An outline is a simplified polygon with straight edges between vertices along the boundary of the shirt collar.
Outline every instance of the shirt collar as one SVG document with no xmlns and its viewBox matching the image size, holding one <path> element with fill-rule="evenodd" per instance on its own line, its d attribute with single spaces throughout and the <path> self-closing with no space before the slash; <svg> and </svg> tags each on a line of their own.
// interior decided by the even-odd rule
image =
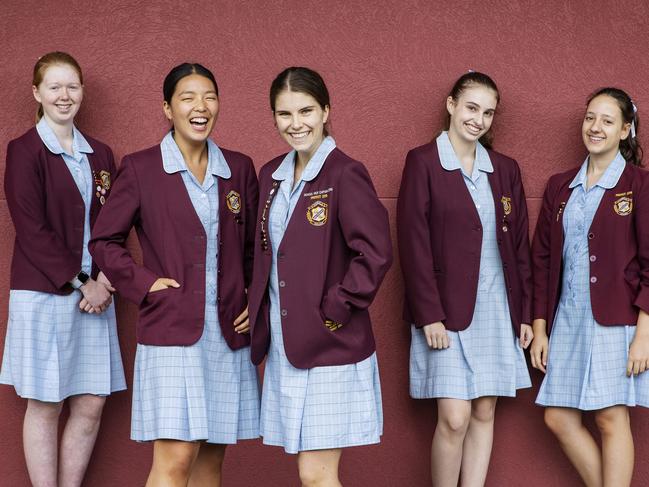
<svg viewBox="0 0 649 487">
<path fill-rule="evenodd" d="M 320 145 L 309 161 L 301 176 L 301 181 L 311 181 L 317 177 L 323 166 L 327 157 L 336 147 L 335 141 L 332 136 L 327 136 Z M 272 179 L 280 181 L 287 180 L 292 180 L 294 172 L 296 151 L 294 150 L 286 155 L 278 168 L 272 173 Z"/>
<path fill-rule="evenodd" d="M 615 157 L 598 181 L 594 186 L 599 186 L 605 189 L 611 189 L 616 186 L 623 172 L 626 165 L 626 161 L 618 150 Z M 586 158 L 579 171 L 568 187 L 572 189 L 580 185 L 586 188 L 589 157 Z"/>
<path fill-rule="evenodd" d="M 59 155 L 65 153 L 53 130 L 49 125 L 43 116 L 36 125 L 36 129 L 42 141 L 51 153 Z M 74 157 L 74 154 L 83 153 L 93 153 L 94 151 L 85 138 L 77 128 L 73 125 L 73 154 L 70 155 Z"/>
<path fill-rule="evenodd" d="M 436 142 L 441 165 L 445 170 L 450 171 L 462 169 L 460 162 L 456 155 L 446 131 L 444 131 L 437 137 Z M 476 169 L 483 172 L 492 173 L 494 169 L 487 150 L 480 142 L 477 142 L 476 147 L 476 153 L 474 167 L 474 173 Z"/>
<path fill-rule="evenodd" d="M 170 131 L 163 139 L 160 144 L 162 149 L 163 167 L 166 173 L 171 174 L 182 171 L 186 171 L 188 169 L 181 152 L 173 137 L 173 131 Z M 210 139 L 207 139 L 208 153 L 208 164 L 207 171 L 215 176 L 221 177 L 223 179 L 229 179 L 231 176 L 231 171 L 223 154 L 217 144 Z"/>
</svg>

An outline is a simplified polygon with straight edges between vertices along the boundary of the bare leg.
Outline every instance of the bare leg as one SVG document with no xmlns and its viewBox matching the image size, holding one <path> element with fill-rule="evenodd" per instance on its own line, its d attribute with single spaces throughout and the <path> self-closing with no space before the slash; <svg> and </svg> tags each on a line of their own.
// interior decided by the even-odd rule
<svg viewBox="0 0 649 487">
<path fill-rule="evenodd" d="M 603 487 L 601 453 L 591 434 L 582 424 L 582 414 L 580 410 L 570 408 L 548 407 L 545 411 L 545 422 L 548 427 L 556 436 L 564 452 L 588 487 Z"/>
<path fill-rule="evenodd" d="M 497 397 L 488 396 L 478 398 L 472 401 L 471 417 L 467 433 L 464 441 L 461 470 L 461 486 L 466 487 L 479 487 L 484 486 L 488 470 L 493 441 L 493 429 Z"/>
<path fill-rule="evenodd" d="M 342 487 L 338 477 L 338 468 L 341 455 L 343 449 L 329 449 L 327 450 L 320 450 L 299 452 L 297 459 L 300 479 L 303 487 Z"/>
<path fill-rule="evenodd" d="M 93 450 L 99 428 L 103 407 L 107 398 L 93 395 L 85 394 L 70 397 L 68 401 L 70 410 L 70 414 L 63 432 L 60 450 L 59 471 L 59 487 L 80 487 Z"/>
<path fill-rule="evenodd" d="M 34 487 L 57 487 L 58 439 L 57 435 L 59 418 L 63 402 L 53 403 L 29 399 L 24 419 L 23 430 L 23 441 L 25 457 L 28 471 L 31 482 Z"/>
<path fill-rule="evenodd" d="M 470 421 L 471 415 L 471 401 L 454 399 L 437 399 L 438 419 L 431 447 L 431 473 L 434 487 L 457 487 L 462 463 L 463 445 Z"/>
<path fill-rule="evenodd" d="M 221 487 L 221 478 L 222 466 L 226 449 L 226 445 L 220 444 L 216 444 L 202 443 L 195 461 L 192 467 L 188 487 Z"/>
<path fill-rule="evenodd" d="M 201 443 L 195 442 L 187 442 L 175 440 L 161 440 L 154 440 L 153 464 L 149 476 L 147 480 L 146 487 L 187 487 L 191 472 L 192 466 L 197 457 Z"/>
<path fill-rule="evenodd" d="M 620 405 L 603 409 L 595 413 L 596 422 L 601 434 L 602 442 L 602 453 L 603 483 L 604 487 L 627 487 L 631 485 L 634 465 L 634 447 L 630 424 L 630 420 L 627 406 Z"/>
</svg>

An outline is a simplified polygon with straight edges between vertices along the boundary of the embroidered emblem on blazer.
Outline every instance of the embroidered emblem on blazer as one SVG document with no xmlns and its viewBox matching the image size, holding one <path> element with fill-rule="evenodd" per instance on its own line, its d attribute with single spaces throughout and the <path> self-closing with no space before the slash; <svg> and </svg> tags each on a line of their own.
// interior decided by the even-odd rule
<svg viewBox="0 0 649 487">
<path fill-rule="evenodd" d="M 107 192 L 111 186 L 111 177 L 110 172 L 105 170 L 101 170 L 97 175 L 93 170 L 93 177 L 96 191 L 95 195 L 99 200 L 101 205 L 105 205 L 105 197 Z"/>
<path fill-rule="evenodd" d="M 324 225 L 327 221 L 328 215 L 328 205 L 324 202 L 319 200 L 309 206 L 306 213 L 307 219 L 311 225 L 316 226 L 320 226 Z"/>
<path fill-rule="evenodd" d="M 626 216 L 632 213 L 633 207 L 633 200 L 631 196 L 633 192 L 629 191 L 631 192 L 616 194 L 616 197 L 620 196 L 614 203 L 614 210 L 618 215 L 622 216 Z"/>
<path fill-rule="evenodd" d="M 503 206 L 504 213 L 506 216 L 510 214 L 511 214 L 512 207 L 511 202 L 511 197 L 502 196 L 501 198 L 501 202 Z"/>
<path fill-rule="evenodd" d="M 228 208 L 231 212 L 236 214 L 240 213 L 241 209 L 241 199 L 240 194 L 233 190 L 226 195 L 226 203 Z"/>
</svg>

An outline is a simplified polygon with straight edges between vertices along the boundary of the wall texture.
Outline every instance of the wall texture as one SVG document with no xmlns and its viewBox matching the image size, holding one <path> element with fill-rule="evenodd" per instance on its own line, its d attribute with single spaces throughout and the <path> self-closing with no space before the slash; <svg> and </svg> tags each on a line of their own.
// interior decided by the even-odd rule
<svg viewBox="0 0 649 487">
<path fill-rule="evenodd" d="M 599 86 L 613 84 L 629 90 L 644 117 L 649 116 L 647 3 L 636 1 L 562 1 L 456 2 L 449 0 L 369 0 L 365 2 L 293 0 L 257 2 L 211 0 L 130 2 L 125 0 L 71 2 L 3 0 L 0 21 L 0 85 L 4 91 L 0 121 L 0 161 L 4 161 L 7 142 L 30 128 L 36 107 L 30 93 L 31 69 L 40 54 L 57 49 L 71 52 L 85 69 L 86 97 L 77 122 L 81 128 L 112 146 L 118 159 L 129 152 L 157 143 L 167 130 L 161 107 L 161 87 L 164 74 L 176 63 L 195 59 L 213 69 L 220 83 L 221 113 L 214 137 L 221 145 L 251 154 L 258 166 L 286 149 L 275 132 L 266 98 L 271 80 L 286 65 L 307 65 L 321 72 L 332 94 L 333 134 L 342 150 L 366 163 L 392 219 L 406 150 L 428 141 L 439 128 L 444 98 L 454 80 L 469 68 L 491 73 L 503 91 L 495 125 L 497 149 L 516 158 L 521 164 L 533 222 L 547 176 L 580 163 L 585 155 L 579 134 L 585 96 Z M 409 330 L 400 318 L 402 291 L 399 263 L 394 264 L 372 309 L 381 369 L 385 415 L 385 433 L 381 445 L 347 450 L 342 459 L 342 482 L 349 486 L 429 486 L 429 446 L 435 422 L 435 402 L 410 400 L 407 385 Z M 487 486 L 574 486 L 580 483 L 543 424 L 542 410 L 532 404 L 541 378 L 535 371 L 534 388 L 499 403 L 494 448 Z M 130 391 L 110 397 L 85 486 L 142 486 L 150 465 L 151 446 L 129 441 Z M 294 457 L 285 456 L 282 450 L 252 441 L 228 449 L 225 486 L 298 486 Z M 0 486 L 28 486 L 21 445 L 21 424 L 25 403 L 8 387 L 0 387 Z M 8 273 L 14 235 L 4 196 L 0 192 L 0 342 L 2 348 L 7 317 Z M 649 486 L 649 466 L 643 455 L 649 448 L 649 412 L 637 409 L 632 415 L 637 454 L 634 486 Z M 133 306 L 118 301 L 120 341 L 130 385 L 135 346 Z"/>
</svg>

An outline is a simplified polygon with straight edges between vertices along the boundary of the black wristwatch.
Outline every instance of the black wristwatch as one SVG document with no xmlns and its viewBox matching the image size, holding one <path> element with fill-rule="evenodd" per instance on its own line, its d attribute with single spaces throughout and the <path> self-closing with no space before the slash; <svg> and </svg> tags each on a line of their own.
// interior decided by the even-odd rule
<svg viewBox="0 0 649 487">
<path fill-rule="evenodd" d="M 89 280 L 90 276 L 82 270 L 70 281 L 71 286 L 75 289 L 78 289 Z"/>
</svg>

